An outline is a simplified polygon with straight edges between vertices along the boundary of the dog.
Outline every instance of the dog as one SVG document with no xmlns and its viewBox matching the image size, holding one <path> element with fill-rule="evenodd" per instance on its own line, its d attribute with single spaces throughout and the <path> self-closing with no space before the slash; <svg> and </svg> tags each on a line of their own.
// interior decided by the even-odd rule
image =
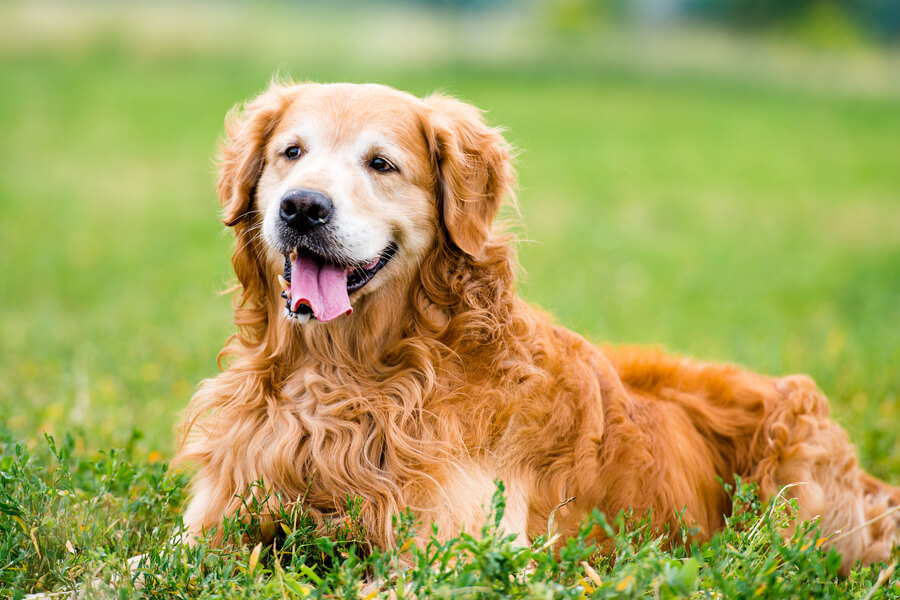
<svg viewBox="0 0 900 600">
<path fill-rule="evenodd" d="M 419 98 L 381 85 L 273 83 L 266 91 L 227 117 L 218 186 L 224 221 L 237 238 L 232 261 L 238 282 L 234 303 L 235 334 L 220 354 L 228 368 L 201 384 L 184 414 L 184 437 L 175 461 L 198 465 L 184 519 L 188 532 L 198 536 L 216 529 L 226 516 L 242 514 L 242 496 L 257 480 L 289 501 L 300 501 L 319 520 L 345 513 L 349 496 L 364 500 L 361 518 L 370 546 L 389 549 L 395 541 L 392 516 L 407 507 L 446 537 L 481 528 L 497 479 L 504 481 L 508 503 L 500 526 L 524 545 L 546 529 L 554 509 L 555 535 L 570 537 L 590 511 L 651 513 L 656 531 L 677 531 L 680 522 L 692 527 L 699 542 L 723 528 L 732 502 L 721 482 L 738 476 L 756 484 L 765 501 L 782 491 L 798 500 L 802 519 L 818 518 L 823 533 L 843 556 L 843 567 L 887 559 L 900 531 L 900 491 L 863 472 L 845 432 L 830 419 L 827 400 L 807 376 L 767 377 L 734 366 L 704 363 L 645 349 L 596 347 L 515 296 L 517 263 L 511 235 L 493 222 L 503 202 L 513 202 L 515 180 L 510 147 L 475 107 L 441 94 Z"/>
</svg>

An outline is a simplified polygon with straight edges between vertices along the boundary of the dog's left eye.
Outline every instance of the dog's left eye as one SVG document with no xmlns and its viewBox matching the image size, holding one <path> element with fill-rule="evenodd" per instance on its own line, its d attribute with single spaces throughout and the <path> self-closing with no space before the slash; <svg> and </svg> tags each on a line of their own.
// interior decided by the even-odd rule
<svg viewBox="0 0 900 600">
<path fill-rule="evenodd" d="M 370 160 L 369 165 L 370 168 L 378 172 L 384 173 L 398 170 L 387 160 L 380 156 L 376 156 Z"/>
</svg>

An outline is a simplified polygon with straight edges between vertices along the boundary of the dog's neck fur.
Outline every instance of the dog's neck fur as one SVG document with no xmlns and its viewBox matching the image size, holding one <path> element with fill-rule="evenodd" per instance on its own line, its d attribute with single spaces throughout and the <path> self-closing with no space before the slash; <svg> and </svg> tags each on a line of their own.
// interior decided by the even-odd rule
<svg viewBox="0 0 900 600">
<path fill-rule="evenodd" d="M 431 361 L 474 351 L 499 355 L 496 345 L 503 342 L 506 319 L 514 302 L 516 257 L 505 238 L 487 244 L 480 258 L 470 257 L 441 241 L 428 253 L 419 270 L 361 297 L 352 314 L 328 323 L 311 321 L 302 325 L 284 317 L 284 302 L 269 284 L 262 302 L 245 297 L 255 286 L 244 281 L 236 310 L 236 323 L 249 322 L 263 325 L 240 335 L 222 352 L 236 357 L 252 355 L 269 357 L 268 364 L 279 364 L 284 371 L 272 373 L 274 385 L 302 369 L 345 370 L 350 378 L 361 377 L 370 386 L 376 383 L 368 377 L 383 378 L 389 374 L 398 356 L 411 341 L 428 346 Z M 241 315 L 252 310 L 253 318 Z M 403 364 L 408 365 L 408 356 L 403 356 Z M 262 331 L 257 341 L 254 333 Z"/>
</svg>

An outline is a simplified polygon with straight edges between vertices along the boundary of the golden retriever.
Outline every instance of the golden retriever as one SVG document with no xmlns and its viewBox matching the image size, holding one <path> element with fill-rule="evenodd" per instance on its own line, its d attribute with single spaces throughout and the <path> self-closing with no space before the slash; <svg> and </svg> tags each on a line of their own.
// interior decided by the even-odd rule
<svg viewBox="0 0 900 600">
<path fill-rule="evenodd" d="M 723 527 L 732 502 L 720 482 L 738 475 L 757 484 L 766 500 L 790 483 L 804 518 L 819 517 L 823 533 L 845 532 L 836 543 L 845 565 L 887 559 L 900 529 L 900 491 L 862 471 L 844 431 L 830 420 L 827 400 L 806 376 L 770 378 L 734 366 L 703 363 L 648 350 L 595 347 L 515 296 L 517 261 L 510 237 L 492 223 L 504 199 L 511 199 L 514 183 L 510 152 L 499 130 L 488 126 L 476 108 L 441 94 L 421 99 L 380 85 L 276 84 L 228 117 L 218 189 L 226 223 L 237 237 L 232 262 L 239 282 L 233 310 L 238 332 L 220 354 L 230 360 L 223 373 L 203 383 L 187 409 L 178 459 L 199 465 L 184 520 L 192 533 L 206 532 L 243 508 L 239 497 L 258 479 L 290 501 L 302 499 L 315 516 L 341 515 L 349 495 L 364 498 L 362 518 L 370 544 L 389 548 L 395 540 L 391 516 L 407 506 L 446 536 L 481 527 L 496 478 L 506 483 L 507 507 L 502 526 L 524 544 L 546 529 L 549 515 L 564 499 L 575 497 L 554 516 L 558 534 L 569 537 L 593 507 L 611 515 L 630 507 L 640 514 L 651 508 L 655 528 L 675 527 L 679 513 L 701 541 Z"/>
</svg>

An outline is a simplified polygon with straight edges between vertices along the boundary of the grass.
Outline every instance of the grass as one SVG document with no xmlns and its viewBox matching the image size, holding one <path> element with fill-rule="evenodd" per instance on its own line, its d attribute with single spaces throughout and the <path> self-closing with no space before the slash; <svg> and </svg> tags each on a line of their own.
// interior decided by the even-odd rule
<svg viewBox="0 0 900 600">
<path fill-rule="evenodd" d="M 586 519 L 580 533 L 553 552 L 554 537 L 539 536 L 529 548 L 517 545 L 498 528 L 505 506 L 502 483 L 498 482 L 489 519 L 478 536 L 463 535 L 443 542 L 435 537 L 421 550 L 410 541 L 420 526 L 411 512 L 396 516 L 399 550 L 365 553 L 359 515 L 361 503 L 352 503 L 348 517 L 331 523 L 323 537 L 301 504 L 283 503 L 274 496 L 275 542 L 271 545 L 244 543 L 259 536 L 261 500 L 246 502 L 248 519 L 227 521 L 223 526 L 226 543 L 213 548 L 206 541 L 188 549 L 168 538 L 177 527 L 177 512 L 184 495 L 185 477 L 168 472 L 164 463 L 148 463 L 135 456 L 132 445 L 90 461 L 73 452 L 76 440 L 69 436 L 59 445 L 51 437 L 34 453 L 22 445 L 6 442 L 0 461 L 0 507 L 7 518 L 0 522 L 0 554 L 9 562 L 0 573 L 0 585 L 18 599 L 24 590 L 80 589 L 85 598 L 302 598 L 306 597 L 481 598 L 680 598 L 898 597 L 898 589 L 888 580 L 895 565 L 858 568 L 849 577 L 839 578 L 840 555 L 822 549 L 824 540 L 814 524 L 793 521 L 797 505 L 778 496 L 768 506 L 761 506 L 753 488 L 738 481 L 732 489 L 736 506 L 725 531 L 702 546 L 689 542 L 691 531 L 686 525 L 674 536 L 685 543 L 669 549 L 663 539 L 649 530 L 647 515 L 620 514 L 610 518 L 596 511 Z M 148 551 L 130 574 L 124 567 L 126 558 Z M 592 540 L 591 530 L 601 530 L 610 540 L 602 549 Z"/>
<path fill-rule="evenodd" d="M 735 361 L 767 373 L 808 372 L 817 379 L 858 448 L 863 465 L 878 476 L 900 484 L 900 197 L 900 96 L 883 86 L 855 95 L 836 78 L 833 86 L 667 64 L 665 69 L 575 44 L 510 55 L 498 53 L 455 19 L 440 27 L 414 11 L 415 31 L 455 31 L 417 59 L 378 38 L 385 49 L 333 43 L 334 15 L 306 16 L 282 5 L 268 10 L 193 8 L 171 30 L 111 5 L 88 5 L 84 12 L 12 3 L 0 6 L 0 223 L 0 422 L 4 446 L 0 468 L 0 596 L 67 587 L 96 575 L 107 580 L 129 555 L 166 550 L 147 570 L 158 575 L 147 594 L 162 597 L 181 585 L 183 596 L 282 597 L 281 585 L 340 595 L 365 571 L 386 576 L 396 555 L 357 557 L 352 532 L 336 531 L 336 547 L 301 528 L 300 547 L 264 549 L 251 567 L 251 548 L 180 550 L 165 546 L 184 496 L 185 475 L 165 471 L 175 443 L 171 430 L 199 379 L 216 374 L 215 356 L 231 329 L 228 297 L 230 239 L 218 222 L 212 159 L 226 110 L 261 89 L 279 69 L 301 79 L 378 81 L 420 94 L 441 88 L 483 107 L 520 150 L 523 295 L 592 340 L 652 344 L 711 360 Z M 881 568 L 863 569 L 832 586 L 827 556 L 802 544 L 757 537 L 739 515 L 734 527 L 705 547 L 664 551 L 635 524 L 616 537 L 618 561 L 596 556 L 586 540 L 576 541 L 571 560 L 507 546 L 502 539 L 457 540 L 434 556 L 468 556 L 467 560 L 410 570 L 411 589 L 486 596 L 714 595 L 760 597 L 864 595 L 874 587 Z M 366 21 L 342 15 L 335 37 Z M 289 38 L 304 17 L 312 39 Z M 891 579 L 874 594 L 899 594 Z M 762 518 L 749 500 L 746 520 Z M 602 583 L 597 584 L 579 561 L 587 561 Z M 162 3 L 160 15 L 180 10 Z"/>
</svg>

